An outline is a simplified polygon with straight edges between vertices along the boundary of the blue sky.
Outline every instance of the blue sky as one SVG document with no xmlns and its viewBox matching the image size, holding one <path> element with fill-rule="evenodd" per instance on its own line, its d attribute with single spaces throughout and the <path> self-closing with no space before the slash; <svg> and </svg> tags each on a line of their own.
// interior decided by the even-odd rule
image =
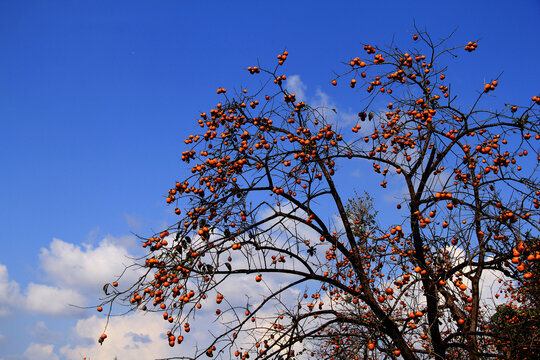
<svg viewBox="0 0 540 360">
<path fill-rule="evenodd" d="M 540 46 L 538 39 L 540 11 L 539 1 L 453 1 L 450 6 L 431 1 L 400 2 L 260 1 L 157 1 L 124 1 L 0 1 L 0 241 L 0 359 L 70 359 L 81 350 L 89 351 L 94 359 L 112 359 L 116 354 L 129 356 L 135 348 L 98 350 L 95 343 L 102 318 L 94 317 L 96 312 L 57 308 L 52 299 L 80 301 L 85 305 L 93 304 L 107 275 L 119 270 L 118 254 L 136 254 L 138 250 L 132 233 L 148 234 L 159 229 L 173 218 L 163 199 L 169 186 L 182 177 L 183 169 L 179 160 L 184 138 L 195 130 L 199 112 L 207 110 L 219 100 L 215 89 L 222 87 L 238 89 L 258 85 L 244 68 L 258 64 L 274 65 L 276 55 L 286 49 L 290 55 L 283 72 L 295 76 L 309 98 L 315 99 L 317 92 L 325 94 L 341 110 L 354 113 L 355 97 L 328 86 L 335 72 L 344 71 L 342 63 L 361 55 L 362 43 L 388 44 L 394 36 L 397 45 L 410 46 L 413 21 L 436 37 L 444 37 L 457 28 L 454 44 L 478 41 L 478 50 L 470 56 L 464 52 L 452 65 L 456 86 L 468 97 L 487 80 L 502 74 L 496 96 L 500 102 L 525 103 L 538 94 Z M 134 333 L 133 339 L 153 351 L 154 339 Z M 120 325 L 126 329 L 139 320 L 129 319 Z M 385 202 L 378 201 L 379 210 L 384 211 Z M 108 260 L 94 267 L 99 258 Z M 163 339 L 154 348 L 164 348 Z M 359 182 L 352 177 L 351 187 Z"/>
</svg>

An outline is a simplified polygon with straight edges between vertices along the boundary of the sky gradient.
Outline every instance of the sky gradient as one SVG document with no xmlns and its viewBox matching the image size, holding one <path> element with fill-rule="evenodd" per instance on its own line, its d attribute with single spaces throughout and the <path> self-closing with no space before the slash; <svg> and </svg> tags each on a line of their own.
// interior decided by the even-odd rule
<svg viewBox="0 0 540 360">
<path fill-rule="evenodd" d="M 393 41 L 399 46 L 410 46 L 414 22 L 438 39 L 456 30 L 452 43 L 478 42 L 478 49 L 470 56 L 463 51 L 449 70 L 465 99 L 482 88 L 483 81 L 501 75 L 494 102 L 525 103 L 540 91 L 539 57 L 540 1 L 456 1 L 444 6 L 432 1 L 400 2 L 258 1 L 161 1 L 157 2 L 139 1 L 0 1 L 0 240 L 0 360 L 31 359 L 105 359 L 150 358 L 169 355 L 165 340 L 159 338 L 163 324 L 134 315 L 117 321 L 117 332 L 132 333 L 114 347 L 99 348 L 96 340 L 103 326 L 103 317 L 96 316 L 95 310 L 82 310 L 66 306 L 69 302 L 86 306 L 96 303 L 103 284 L 122 269 L 122 256 L 141 254 L 133 234 L 149 235 L 172 221 L 171 209 L 165 205 L 166 190 L 184 173 L 179 157 L 184 148 L 183 139 L 197 129 L 198 114 L 218 102 L 217 87 L 236 89 L 258 86 L 245 69 L 258 64 L 274 66 L 276 55 L 286 49 L 290 55 L 283 70 L 310 101 L 325 100 L 346 114 L 355 112 L 355 94 L 344 95 L 329 85 L 335 74 L 345 70 L 343 63 L 361 54 L 363 43 L 383 45 Z M 344 185 L 361 190 L 377 183 L 352 172 Z M 380 212 L 392 202 L 375 199 Z M 147 332 L 131 331 L 144 323 L 148 324 Z"/>
</svg>

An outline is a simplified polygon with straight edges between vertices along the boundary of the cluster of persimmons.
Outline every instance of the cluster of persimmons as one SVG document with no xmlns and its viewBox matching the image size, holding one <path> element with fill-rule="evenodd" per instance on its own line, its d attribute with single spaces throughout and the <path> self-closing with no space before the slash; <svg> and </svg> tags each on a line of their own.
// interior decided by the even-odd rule
<svg viewBox="0 0 540 360">
<path fill-rule="evenodd" d="M 287 76 L 279 73 L 289 53 L 281 52 L 274 70 L 249 66 L 249 74 L 274 80 L 251 94 L 245 89 L 233 96 L 223 87 L 216 92 L 224 99 L 199 117 L 200 132 L 187 137 L 181 159 L 188 167 L 188 175 L 169 189 L 165 198 L 180 218 L 174 225 L 141 241 L 149 255 L 139 265 L 146 273 L 137 282 L 113 288 L 102 304 L 120 302 L 138 310 L 160 312 L 169 326 L 166 339 L 171 347 L 183 342 L 198 324 L 194 319 L 205 314 L 217 317 L 217 324 L 192 357 L 179 348 L 180 358 L 210 357 L 248 359 L 305 358 L 332 359 L 448 359 L 476 359 L 500 356 L 501 334 L 495 336 L 489 313 L 496 302 L 520 302 L 514 279 L 527 286 L 540 259 L 538 239 L 533 236 L 539 229 L 540 186 L 534 175 L 539 162 L 540 123 L 537 109 L 540 99 L 535 95 L 527 106 L 503 105 L 499 111 L 480 107 L 500 87 L 499 80 L 477 85 L 477 98 L 468 106 L 452 92 L 443 56 L 463 52 L 463 47 L 449 49 L 444 42 L 433 42 L 428 34 L 419 32 L 413 36 L 416 46 L 411 50 L 364 45 L 365 55 L 353 58 L 345 71 L 330 82 L 337 87 L 343 78 L 361 100 L 357 121 L 350 131 L 341 131 L 340 114 L 309 106 L 308 102 L 287 90 Z M 407 189 L 395 205 L 403 217 L 395 217 L 392 223 L 380 224 L 369 199 L 351 196 L 351 189 L 344 189 L 339 174 L 366 162 L 381 179 L 382 190 L 392 183 Z M 260 298 L 238 299 L 236 286 L 248 277 Z M 494 297 L 484 291 L 486 277 L 495 281 Z M 479 44 L 469 41 L 464 50 L 473 52 Z"/>
</svg>

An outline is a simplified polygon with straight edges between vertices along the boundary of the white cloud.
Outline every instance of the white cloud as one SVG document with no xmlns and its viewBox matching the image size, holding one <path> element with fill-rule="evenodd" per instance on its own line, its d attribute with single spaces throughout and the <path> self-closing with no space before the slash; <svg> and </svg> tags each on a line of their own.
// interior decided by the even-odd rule
<svg viewBox="0 0 540 360">
<path fill-rule="evenodd" d="M 13 307 L 22 307 L 28 311 L 54 316 L 75 314 L 76 310 L 66 305 L 70 303 L 81 305 L 86 304 L 86 298 L 82 294 L 100 295 L 92 289 L 101 289 L 103 283 L 109 282 L 124 269 L 122 262 L 129 263 L 128 240 L 117 240 L 109 237 L 101 241 L 97 246 L 71 244 L 55 238 L 47 249 L 42 249 L 39 257 L 43 275 L 50 283 L 44 284 L 30 283 L 21 294 L 18 283 L 9 280 L 6 266 L 0 264 L 0 313 L 5 306 L 6 311 Z M 170 348 L 164 335 L 171 325 L 163 320 L 160 313 L 148 313 L 138 312 L 111 318 L 106 332 L 108 336 L 102 347 L 98 345 L 97 338 L 104 331 L 106 320 L 103 315 L 78 320 L 65 345 L 55 351 L 54 346 L 46 343 L 54 341 L 39 338 L 26 349 L 23 356 L 28 359 L 79 359 L 83 357 L 94 360 L 105 359 L 110 360 L 116 356 L 120 359 L 131 358 L 141 359 L 170 357 L 182 353 L 189 355 L 193 353 L 195 340 L 202 346 L 207 345 L 210 341 L 209 331 L 218 332 L 224 328 L 220 325 L 222 319 L 216 320 L 215 310 L 218 306 L 210 295 L 198 313 L 192 332 L 186 335 L 186 339 L 182 345 Z M 250 297 L 251 309 L 259 303 L 264 295 L 268 293 L 268 288 L 276 290 L 290 279 L 282 275 L 263 274 L 263 282 L 254 283 L 254 274 L 227 279 L 220 289 L 225 295 L 226 300 L 235 305 L 241 306 L 246 304 L 246 295 Z M 295 305 L 301 291 L 297 288 L 284 293 L 283 304 Z M 279 304 L 274 302 L 267 305 L 261 315 L 269 319 L 275 315 Z M 309 228 L 298 228 L 299 233 L 303 238 L 317 240 L 318 236 Z M 43 321 L 35 324 L 35 331 L 41 333 L 48 330 Z M 459 248 L 451 248 L 452 256 L 457 262 L 460 258 Z M 495 273 L 492 280 L 488 275 L 485 282 L 488 286 L 495 281 Z M 326 304 L 331 305 L 330 299 L 325 299 Z M 0 343 L 6 338 L 0 334 Z M 233 267 L 237 265 L 238 258 L 234 260 Z M 340 222 L 333 219 L 338 227 Z M 264 324 L 257 320 L 259 326 Z M 282 206 L 289 207 L 290 203 Z"/>
<path fill-rule="evenodd" d="M 0 333 L 0 343 L 5 343 L 7 342 L 7 338 L 5 337 L 6 336 Z"/>
<path fill-rule="evenodd" d="M 30 311 L 52 316 L 61 316 L 81 314 L 82 310 L 69 305 L 83 306 L 86 305 L 87 300 L 80 294 L 76 291 L 71 289 L 63 289 L 58 287 L 41 284 L 30 283 L 25 290 L 25 308 Z"/>
<path fill-rule="evenodd" d="M 9 281 L 7 269 L 4 265 L 0 264 L 0 316 L 5 316 L 18 310 L 22 310 L 52 316 L 67 316 L 80 314 L 81 310 L 68 305 L 84 306 L 87 302 L 86 298 L 84 297 L 75 290 L 57 287 L 44 284 L 29 283 L 21 294 L 18 283 L 14 281 Z"/>
<path fill-rule="evenodd" d="M 22 297 L 19 290 L 19 285 L 14 281 L 10 281 L 8 271 L 6 266 L 0 263 L 0 317 L 8 315 L 11 311 L 9 310 L 20 304 Z"/>
<path fill-rule="evenodd" d="M 9 279 L 8 268 L 0 263 L 0 316 L 4 316 L 17 310 L 22 310 L 50 316 L 67 316 L 82 315 L 82 310 L 69 305 L 82 306 L 88 305 L 88 299 L 97 299 L 104 284 L 115 280 L 125 269 L 124 265 L 131 262 L 127 248 L 134 243 L 133 237 L 124 237 L 118 238 L 106 237 L 96 247 L 88 244 L 77 245 L 57 239 L 53 239 L 48 248 L 42 248 L 39 256 L 41 272 L 44 283 L 30 282 L 22 292 L 18 283 Z M 125 275 L 125 282 L 132 283 L 138 275 L 138 271 L 128 271 Z"/>
<path fill-rule="evenodd" d="M 114 317 L 109 323 L 106 331 L 107 337 L 102 346 L 97 343 L 98 337 L 104 332 L 106 318 L 95 316 L 79 320 L 73 330 L 72 334 L 79 344 L 75 345 L 70 344 L 62 347 L 58 352 L 67 359 L 78 359 L 82 356 L 92 360 L 110 360 L 116 356 L 120 359 L 149 359 L 170 357 L 180 352 L 177 344 L 174 348 L 169 348 L 165 334 L 170 324 L 164 322 L 159 313 L 147 313 L 138 312 L 120 317 Z"/>
<path fill-rule="evenodd" d="M 24 357 L 29 360 L 33 360 L 37 359 L 42 360 L 59 360 L 58 356 L 54 352 L 54 345 L 31 343 L 24 353 Z"/>
<path fill-rule="evenodd" d="M 0 263 L 0 316 L 12 313 L 38 314 L 55 317 L 76 316 L 87 314 L 85 310 L 69 305 L 86 306 L 90 301 L 96 302 L 104 283 L 114 281 L 124 270 L 124 264 L 129 264 L 133 261 L 127 258 L 130 254 L 128 250 L 134 243 L 132 236 L 117 238 L 107 237 L 96 245 L 85 244 L 77 245 L 54 238 L 47 248 L 42 248 L 39 256 L 40 264 L 40 282 L 30 282 L 22 288 L 16 281 L 10 280 L 7 267 Z M 62 341 L 62 334 L 48 329 L 43 321 L 38 321 L 33 328 L 26 328 L 26 334 L 13 334 L 16 338 L 28 335 L 33 339 L 24 353 L 9 357 L 15 359 L 42 359 L 57 360 L 64 357 L 55 349 L 53 344 Z M 137 324 L 127 324 L 119 333 L 124 333 L 130 340 L 126 340 L 125 345 L 141 343 L 147 340 L 144 333 L 139 335 L 134 329 L 153 329 L 153 324 L 162 324 L 152 318 L 149 325 L 148 318 L 144 318 Z M 93 328 L 91 332 L 79 328 L 79 341 L 71 341 L 76 337 L 70 333 L 67 343 L 72 344 L 89 343 L 89 339 L 80 335 L 86 332 L 86 336 L 98 337 L 102 329 Z M 135 281 L 136 271 L 126 273 L 126 284 Z M 114 351 L 110 348 L 102 358 L 110 359 L 114 357 Z M 77 359 L 82 358 L 79 353 L 72 353 L 65 359 Z M 148 355 L 141 358 L 153 358 L 152 352 L 158 354 L 158 350 L 149 350 Z M 163 347 L 165 340 L 160 338 L 159 347 Z M 0 335 L 0 342 L 6 341 L 5 335 Z M 125 357 L 140 358 L 137 353 Z M 126 324 L 122 320 L 118 320 L 119 325 Z M 103 317 L 100 326 L 104 326 Z M 162 333 L 158 331 L 156 337 Z"/>
<path fill-rule="evenodd" d="M 225 295 L 226 302 L 220 305 L 216 304 L 214 297 L 210 296 L 203 302 L 201 310 L 197 310 L 195 319 L 191 318 L 187 321 L 193 326 L 190 333 L 180 332 L 185 337 L 181 345 L 176 344 L 174 348 L 170 348 L 165 335 L 172 325 L 164 321 L 160 313 L 138 311 L 119 317 L 111 318 L 106 328 L 106 319 L 102 316 L 96 315 L 86 319 L 80 319 L 71 331 L 71 338 L 68 344 L 60 348 L 59 354 L 62 358 L 73 359 L 84 357 L 93 360 L 110 360 L 116 356 L 120 359 L 143 359 L 166 358 L 181 354 L 189 356 L 194 354 L 196 344 L 201 350 L 212 342 L 212 334 L 219 334 L 226 329 L 222 324 L 224 319 L 233 320 L 237 319 L 230 313 L 223 313 L 219 318 L 214 311 L 218 308 L 224 310 L 228 308 L 227 302 L 240 307 L 246 304 L 246 295 L 250 296 L 251 310 L 259 303 L 264 289 L 264 282 L 272 281 L 272 286 L 274 290 L 278 285 L 265 274 L 264 281 L 255 286 L 254 276 L 244 276 L 228 279 L 219 290 Z M 98 337 L 104 332 L 108 335 L 102 346 L 98 344 Z M 246 335 L 241 333 L 236 343 L 242 342 Z M 244 309 L 238 308 L 238 312 L 241 318 Z M 266 311 L 265 316 L 270 316 L 273 312 Z"/>
<path fill-rule="evenodd" d="M 44 270 L 45 278 L 54 284 L 63 288 L 76 289 L 95 294 L 104 284 L 112 281 L 121 274 L 127 264 L 131 263 L 126 245 L 133 241 L 132 239 L 105 237 L 96 248 L 89 244 L 76 245 L 54 238 L 48 248 L 42 248 L 39 256 L 40 262 L 40 267 Z M 130 273 L 126 279 L 130 281 L 129 275 L 135 275 Z"/>
</svg>

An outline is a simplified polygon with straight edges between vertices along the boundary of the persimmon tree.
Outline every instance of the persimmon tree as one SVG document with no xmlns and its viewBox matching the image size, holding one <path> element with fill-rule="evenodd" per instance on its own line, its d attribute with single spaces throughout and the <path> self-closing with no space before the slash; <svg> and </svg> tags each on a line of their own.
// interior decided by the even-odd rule
<svg viewBox="0 0 540 360">
<path fill-rule="evenodd" d="M 540 273 L 539 268 L 540 262 L 537 261 L 530 265 L 526 273 L 515 272 L 514 274 L 509 274 L 509 278 L 516 280 L 516 286 L 507 287 L 511 295 L 510 300 L 498 306 L 495 313 L 491 318 L 492 322 L 492 326 L 496 335 L 496 345 L 501 353 L 501 358 L 514 359 L 537 359 L 540 355 Z M 540 242 L 538 238 L 532 238 L 527 244 L 529 249 L 535 252 L 540 250 Z M 532 262 L 534 254 L 530 254 L 527 258 Z"/>
<path fill-rule="evenodd" d="M 137 282 L 109 288 L 101 306 L 126 305 L 130 310 L 160 312 L 169 326 L 167 337 L 170 347 L 183 343 L 205 314 L 216 317 L 205 342 L 198 341 L 195 350 L 179 347 L 177 358 L 272 359 L 316 358 L 321 359 L 464 359 L 497 358 L 500 335 L 492 327 L 489 295 L 482 292 L 483 281 L 501 282 L 501 296 L 519 302 L 518 295 L 503 286 L 511 286 L 512 275 L 531 278 L 530 270 L 540 259 L 538 245 L 540 186 L 537 177 L 540 131 L 538 106 L 540 97 L 530 94 L 524 105 L 507 104 L 493 96 L 500 80 L 466 84 L 478 91 L 472 100 L 456 96 L 446 66 L 477 48 L 476 42 L 454 47 L 449 46 L 450 38 L 435 42 L 426 32 L 416 31 L 413 48 L 364 46 L 362 55 L 352 59 L 330 83 L 335 86 L 343 84 L 359 98 L 357 122 L 347 129 L 340 128 L 340 115 L 329 109 L 313 107 L 286 89 L 287 76 L 281 72 L 289 54 L 285 50 L 272 70 L 257 65 L 246 69 L 262 83 L 256 92 L 217 90 L 223 100 L 198 118 L 199 132 L 188 137 L 181 157 L 191 175 L 170 187 L 166 198 L 179 220 L 163 231 L 141 239 L 148 256 L 136 263 L 145 273 Z M 354 196 L 352 190 L 339 185 L 340 171 L 358 166 L 380 177 L 383 191 L 389 182 L 407 188 L 395 205 L 402 215 L 381 224 L 369 196 Z M 237 291 L 246 280 L 259 296 L 239 299 Z"/>
</svg>

